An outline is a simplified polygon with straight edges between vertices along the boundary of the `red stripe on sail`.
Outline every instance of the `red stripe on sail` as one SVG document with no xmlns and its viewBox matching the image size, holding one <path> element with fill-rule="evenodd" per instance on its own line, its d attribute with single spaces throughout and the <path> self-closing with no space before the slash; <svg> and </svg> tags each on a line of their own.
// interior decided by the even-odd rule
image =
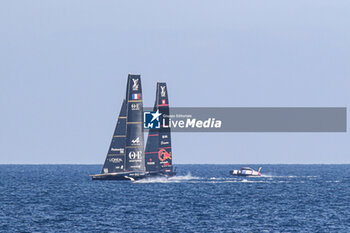
<svg viewBox="0 0 350 233">
<path fill-rule="evenodd" d="M 159 136 L 159 134 L 150 134 L 147 136 Z"/>
</svg>

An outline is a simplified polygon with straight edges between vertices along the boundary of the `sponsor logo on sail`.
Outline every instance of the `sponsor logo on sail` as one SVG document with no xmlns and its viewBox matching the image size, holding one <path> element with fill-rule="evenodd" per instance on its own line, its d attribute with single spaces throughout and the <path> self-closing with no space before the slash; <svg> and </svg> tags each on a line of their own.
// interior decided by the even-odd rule
<svg viewBox="0 0 350 233">
<path fill-rule="evenodd" d="M 118 170 L 119 169 L 124 169 L 124 166 L 122 165 L 118 166 L 113 167 Z"/>
<path fill-rule="evenodd" d="M 164 139 L 168 138 L 168 135 L 162 135 L 162 139 Z"/>
<path fill-rule="evenodd" d="M 130 160 L 132 161 L 133 160 L 141 160 L 142 156 L 142 152 L 140 151 L 133 151 L 129 152 L 129 156 L 128 154 Z"/>
<path fill-rule="evenodd" d="M 138 85 L 139 79 L 132 79 L 133 83 L 133 86 L 132 87 L 133 91 L 138 91 L 139 87 L 139 83 Z"/>
<path fill-rule="evenodd" d="M 166 100 L 164 99 L 162 99 L 162 105 L 165 105 L 166 104 Z"/>
<path fill-rule="evenodd" d="M 161 124 L 160 123 L 162 118 L 162 114 L 158 112 L 160 111 L 158 110 L 155 112 L 144 112 L 144 128 L 152 129 L 156 128 L 160 128 Z"/>
<path fill-rule="evenodd" d="M 124 148 L 111 148 L 111 151 L 117 151 L 121 153 L 122 155 L 124 152 Z"/>
<path fill-rule="evenodd" d="M 131 110 L 140 110 L 140 104 L 138 103 L 134 103 L 136 104 L 131 104 Z"/>
<path fill-rule="evenodd" d="M 110 157 L 109 162 L 114 163 L 121 163 L 124 161 L 120 158 L 111 158 Z"/>
<path fill-rule="evenodd" d="M 161 145 L 168 145 L 169 143 L 169 141 L 161 141 Z"/>
<path fill-rule="evenodd" d="M 161 149 L 160 149 L 158 153 L 158 157 L 160 161 L 164 161 L 168 159 L 172 159 L 171 156 L 171 152 L 169 153 L 163 148 Z"/>
<path fill-rule="evenodd" d="M 136 145 L 140 144 L 140 138 L 138 137 L 130 142 L 132 142 L 132 144 Z"/>
<path fill-rule="evenodd" d="M 160 86 L 161 90 L 161 97 L 165 97 L 166 95 L 165 86 Z"/>
<path fill-rule="evenodd" d="M 154 165 L 155 163 L 152 159 L 151 157 L 148 162 L 147 160 L 147 165 Z"/>
</svg>

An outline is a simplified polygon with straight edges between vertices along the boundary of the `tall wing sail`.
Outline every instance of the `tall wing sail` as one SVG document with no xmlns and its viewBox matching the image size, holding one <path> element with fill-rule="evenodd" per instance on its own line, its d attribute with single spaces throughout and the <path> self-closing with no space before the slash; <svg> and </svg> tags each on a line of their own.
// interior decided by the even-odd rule
<svg viewBox="0 0 350 233">
<path fill-rule="evenodd" d="M 101 173 L 110 173 L 121 172 L 125 171 L 125 154 L 126 132 L 126 110 L 127 104 L 126 106 L 126 101 L 124 100 L 121 108 L 113 136 L 107 155 L 103 168 Z"/>
<path fill-rule="evenodd" d="M 170 127 L 166 127 L 162 124 L 169 126 L 169 117 L 164 117 L 170 115 L 169 106 L 168 95 L 166 83 L 157 83 L 156 100 L 154 108 L 154 111 L 160 110 L 158 111 L 163 115 L 163 119 L 161 122 L 161 129 L 150 129 L 149 133 L 145 152 L 146 154 L 146 163 L 147 171 L 153 172 L 151 171 L 171 172 L 173 171 L 172 162 L 171 137 Z"/>
<path fill-rule="evenodd" d="M 126 171 L 145 171 L 144 149 L 143 126 L 143 110 L 142 91 L 141 80 L 140 75 L 129 75 L 128 78 L 127 91 L 126 96 L 127 104 L 126 141 Z"/>
<path fill-rule="evenodd" d="M 163 117 L 163 119 L 162 124 L 168 125 L 167 126 L 169 127 L 164 127 L 164 125 L 162 125 L 159 134 L 159 146 L 158 157 L 160 161 L 160 167 L 161 171 L 168 172 L 173 172 L 172 161 L 172 154 L 171 135 L 171 131 L 169 126 L 169 115 L 170 116 L 168 96 L 167 86 L 166 83 L 157 83 L 157 89 L 159 98 L 158 103 L 159 112 L 162 113 L 162 116 L 168 116 L 168 117 Z"/>
</svg>

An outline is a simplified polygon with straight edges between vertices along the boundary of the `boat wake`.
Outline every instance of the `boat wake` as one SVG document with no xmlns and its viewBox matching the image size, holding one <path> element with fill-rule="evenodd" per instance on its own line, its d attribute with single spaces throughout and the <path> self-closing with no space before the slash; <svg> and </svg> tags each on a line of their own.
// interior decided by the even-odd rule
<svg viewBox="0 0 350 233">
<path fill-rule="evenodd" d="M 294 175 L 284 176 L 279 176 L 275 175 L 277 176 L 261 176 L 264 177 L 279 178 L 318 178 L 318 176 L 298 176 Z"/>
<path fill-rule="evenodd" d="M 183 176 L 175 176 L 167 178 L 165 177 L 155 177 L 138 180 L 137 180 L 132 183 L 179 183 L 193 181 L 202 179 L 199 177 L 195 177 L 188 173 L 187 175 Z"/>
<path fill-rule="evenodd" d="M 157 177 L 147 178 L 139 180 L 134 181 L 133 183 L 194 183 L 250 183 L 284 183 L 291 179 L 302 178 L 306 178 L 311 179 L 317 178 L 317 176 L 274 176 L 270 175 L 254 176 L 245 178 L 239 177 L 209 177 L 211 178 L 198 177 L 192 176 L 189 172 L 187 175 L 181 176 L 175 176 L 167 178 L 165 177 Z"/>
<path fill-rule="evenodd" d="M 263 180 L 252 180 L 236 178 L 217 178 L 213 177 L 208 180 L 203 182 L 204 183 L 269 183 L 269 181 Z"/>
</svg>

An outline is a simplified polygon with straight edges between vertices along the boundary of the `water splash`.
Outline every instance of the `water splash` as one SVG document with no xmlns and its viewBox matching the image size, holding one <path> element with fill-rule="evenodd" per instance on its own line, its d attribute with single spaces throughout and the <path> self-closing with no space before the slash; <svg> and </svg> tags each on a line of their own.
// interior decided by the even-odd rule
<svg viewBox="0 0 350 233">
<path fill-rule="evenodd" d="M 138 180 L 132 183 L 178 183 L 185 182 L 202 179 L 200 177 L 196 177 L 191 175 L 191 173 L 186 174 L 188 175 L 181 176 L 165 177 L 155 177 Z"/>
</svg>

